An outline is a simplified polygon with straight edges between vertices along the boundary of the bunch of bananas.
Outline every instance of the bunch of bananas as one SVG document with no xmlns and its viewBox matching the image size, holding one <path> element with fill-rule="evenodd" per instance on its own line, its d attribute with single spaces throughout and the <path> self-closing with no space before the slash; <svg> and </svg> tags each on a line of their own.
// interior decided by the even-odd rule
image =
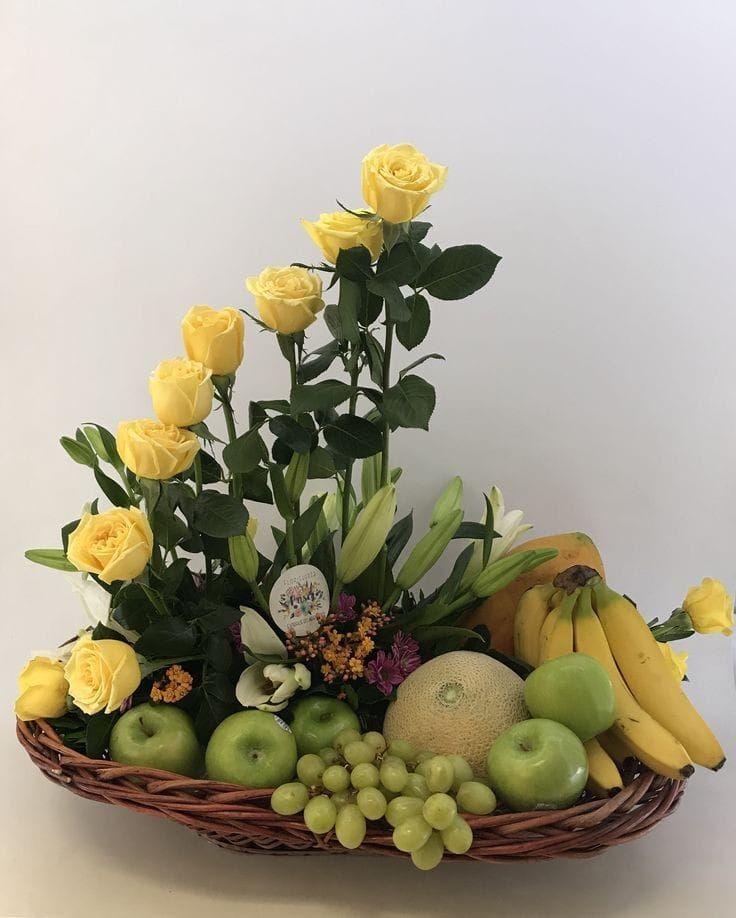
<svg viewBox="0 0 736 918">
<path fill-rule="evenodd" d="M 616 718 L 612 727 L 603 735 L 586 743 L 590 769 L 589 790 L 602 796 L 613 793 L 623 786 L 618 766 L 633 756 L 656 773 L 678 781 L 690 777 L 696 763 L 716 771 L 725 763 L 725 755 L 719 742 L 673 676 L 647 624 L 631 602 L 613 590 L 589 568 L 573 568 L 556 578 L 554 584 L 533 587 L 522 596 L 515 618 L 515 654 L 533 668 L 564 654 L 581 651 L 596 659 L 610 675 L 616 699 Z"/>
</svg>

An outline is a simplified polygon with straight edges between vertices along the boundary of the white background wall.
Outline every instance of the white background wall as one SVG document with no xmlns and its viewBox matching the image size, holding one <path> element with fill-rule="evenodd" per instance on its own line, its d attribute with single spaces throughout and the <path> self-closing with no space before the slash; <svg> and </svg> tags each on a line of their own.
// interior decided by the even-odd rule
<svg viewBox="0 0 736 918">
<path fill-rule="evenodd" d="M 732 887 L 725 860 L 735 816 L 733 771 L 696 777 L 679 814 L 650 838 L 590 863 L 507 868 L 450 867 L 426 879 L 400 863 L 235 859 L 170 826 L 80 802 L 42 783 L 13 741 L 10 708 L 16 673 L 30 651 L 67 636 L 82 620 L 60 577 L 22 561 L 23 548 L 58 544 L 58 530 L 94 492 L 88 473 L 65 458 L 56 439 L 89 419 L 114 427 L 119 419 L 149 414 L 146 374 L 161 359 L 179 353 L 178 320 L 191 304 L 249 305 L 242 280 L 267 264 L 311 259 L 316 255 L 297 218 L 332 209 L 334 198 L 359 205 L 359 160 L 374 144 L 411 141 L 451 171 L 431 211 L 439 243 L 482 242 L 504 256 L 493 283 L 469 302 L 435 304 L 427 350 L 440 350 L 448 362 L 427 366 L 440 398 L 429 434 L 404 432 L 394 451 L 406 469 L 400 500 L 424 514 L 449 475 L 462 474 L 469 496 L 497 482 L 543 533 L 582 528 L 599 542 L 612 582 L 635 597 L 650 615 L 665 615 L 704 574 L 736 586 L 734 331 L 734 140 L 736 11 L 730 2 L 358 2 L 0 2 L 0 285 L 2 360 L 2 564 L 4 641 L 1 661 L 5 790 L 3 914 L 94 914 L 98 886 L 108 914 L 122 914 L 125 887 L 141 895 L 137 907 L 188 916 L 209 897 L 223 915 L 261 898 L 282 915 L 303 895 L 306 915 L 337 903 L 341 914 L 445 914 L 459 906 L 472 915 L 493 902 L 497 914 L 563 913 L 689 915 L 712 894 L 711 915 L 732 914 Z M 728 641 L 716 637 L 691 642 L 691 692 L 736 755 L 733 685 Z M 273 341 L 249 327 L 239 401 L 284 393 L 284 366 Z M 57 904 L 59 877 L 84 864 L 89 878 L 76 906 Z"/>
</svg>

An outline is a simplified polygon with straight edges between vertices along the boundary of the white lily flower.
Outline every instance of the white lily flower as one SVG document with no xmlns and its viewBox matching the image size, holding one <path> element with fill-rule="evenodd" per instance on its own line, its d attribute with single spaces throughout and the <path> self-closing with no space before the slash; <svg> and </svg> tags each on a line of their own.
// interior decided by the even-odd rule
<svg viewBox="0 0 736 918">
<path fill-rule="evenodd" d="M 241 624 L 241 641 L 249 650 L 260 655 L 272 655 L 281 657 L 284 663 L 266 663 L 256 660 L 251 653 L 244 651 L 246 661 L 251 664 L 241 674 L 235 690 L 237 700 L 244 707 L 276 713 L 284 709 L 294 694 L 311 686 L 311 672 L 301 663 L 290 665 L 286 662 L 288 655 L 285 645 L 259 612 L 243 606 Z"/>
<path fill-rule="evenodd" d="M 241 642 L 248 649 L 244 651 L 245 660 L 251 664 L 258 662 L 249 651 L 260 655 L 277 655 L 285 660 L 288 656 L 286 647 L 276 633 L 265 620 L 263 616 L 253 609 L 246 607 L 241 607 L 242 616 L 241 621 Z"/>
<path fill-rule="evenodd" d="M 506 512 L 504 499 L 501 490 L 494 485 L 490 490 L 488 497 L 493 513 L 495 531 L 500 537 L 493 540 L 489 561 L 490 563 L 507 554 L 522 534 L 533 528 L 532 524 L 522 523 L 524 513 L 520 509 Z M 461 584 L 462 588 L 467 587 L 482 571 L 483 546 L 481 541 L 475 541 L 474 550 Z M 481 518 L 484 523 L 487 518 L 487 510 Z"/>
<path fill-rule="evenodd" d="M 64 572 L 63 575 L 80 601 L 90 623 L 93 627 L 99 624 L 116 631 L 129 640 L 135 641 L 140 636 L 138 632 L 125 628 L 110 616 L 111 594 L 102 588 L 88 573 Z"/>
<path fill-rule="evenodd" d="M 244 707 L 276 713 L 287 707 L 289 701 L 296 692 L 311 687 L 311 673 L 301 662 L 291 666 L 284 664 L 266 664 L 258 662 L 246 668 L 240 677 L 235 690 L 237 700 Z"/>
</svg>

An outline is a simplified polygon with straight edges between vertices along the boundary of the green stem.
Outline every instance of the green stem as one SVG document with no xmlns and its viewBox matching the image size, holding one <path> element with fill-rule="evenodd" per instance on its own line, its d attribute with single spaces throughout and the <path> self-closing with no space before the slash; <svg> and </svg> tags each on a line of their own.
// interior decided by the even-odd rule
<svg viewBox="0 0 736 918">
<path fill-rule="evenodd" d="M 265 612 L 269 613 L 269 605 L 260 587 L 257 582 L 252 582 L 250 585 L 253 595 L 256 601 Z"/>
<path fill-rule="evenodd" d="M 203 477 L 201 457 L 200 451 L 198 451 L 194 463 L 195 485 L 195 491 L 197 496 L 201 495 L 203 484 Z"/>
<path fill-rule="evenodd" d="M 344 478 L 341 519 L 342 541 L 344 542 L 347 536 L 350 526 L 350 500 L 352 488 L 352 477 L 354 464 L 354 460 L 350 459 L 347 464 Z M 351 370 L 350 377 L 350 384 L 354 390 L 349 402 L 349 415 L 355 415 L 358 395 L 357 390 L 357 386 L 359 374 L 359 368 L 357 359 L 355 360 L 355 367 Z"/>
<path fill-rule="evenodd" d="M 390 386 L 390 369 L 393 340 L 394 324 L 392 320 L 387 316 L 386 323 L 386 332 L 382 380 L 382 394 L 384 398 L 386 392 Z M 390 448 L 389 444 L 390 436 L 390 426 L 387 420 L 384 420 L 383 431 L 383 440 L 381 474 L 381 486 L 383 487 L 389 483 L 390 475 Z"/>
<path fill-rule="evenodd" d="M 295 566 L 298 564 L 296 555 L 293 528 L 293 521 L 289 519 L 285 519 L 285 534 L 287 553 L 290 566 Z"/>
<path fill-rule="evenodd" d="M 296 349 L 295 343 L 293 337 L 290 337 L 290 346 L 288 350 L 289 355 L 288 359 L 290 370 L 290 382 L 292 391 L 296 387 L 297 383 Z"/>
<path fill-rule="evenodd" d="M 229 443 L 233 443 L 237 438 L 237 433 L 233 411 L 229 393 L 221 398 L 221 402 L 223 409 L 227 430 Z M 239 473 L 233 472 L 231 478 L 231 487 L 233 495 L 236 497 L 241 497 L 241 483 Z"/>
</svg>

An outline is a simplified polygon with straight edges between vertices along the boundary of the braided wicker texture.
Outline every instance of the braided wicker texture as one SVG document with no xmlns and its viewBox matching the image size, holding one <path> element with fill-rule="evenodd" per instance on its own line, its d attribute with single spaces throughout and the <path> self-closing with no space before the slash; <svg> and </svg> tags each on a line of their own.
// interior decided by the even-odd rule
<svg viewBox="0 0 736 918">
<path fill-rule="evenodd" d="M 270 790 L 252 789 L 211 781 L 185 778 L 157 770 L 131 767 L 104 760 L 93 760 L 63 745 L 55 731 L 43 720 L 17 724 L 17 735 L 26 752 L 46 777 L 83 797 L 170 819 L 191 829 L 220 846 L 244 852 L 280 854 L 309 854 L 346 853 L 331 833 L 318 839 L 299 820 L 277 816 L 269 807 Z M 684 789 L 684 783 L 661 778 L 646 770 L 639 770 L 621 792 L 607 800 L 590 799 L 563 811 L 500 814 L 468 819 L 474 830 L 474 845 L 467 854 L 454 859 L 493 862 L 526 861 L 560 857 L 581 858 L 594 856 L 611 847 L 643 836 L 676 808 Z M 359 852 L 406 857 L 393 847 L 389 827 L 373 823 Z"/>
</svg>

